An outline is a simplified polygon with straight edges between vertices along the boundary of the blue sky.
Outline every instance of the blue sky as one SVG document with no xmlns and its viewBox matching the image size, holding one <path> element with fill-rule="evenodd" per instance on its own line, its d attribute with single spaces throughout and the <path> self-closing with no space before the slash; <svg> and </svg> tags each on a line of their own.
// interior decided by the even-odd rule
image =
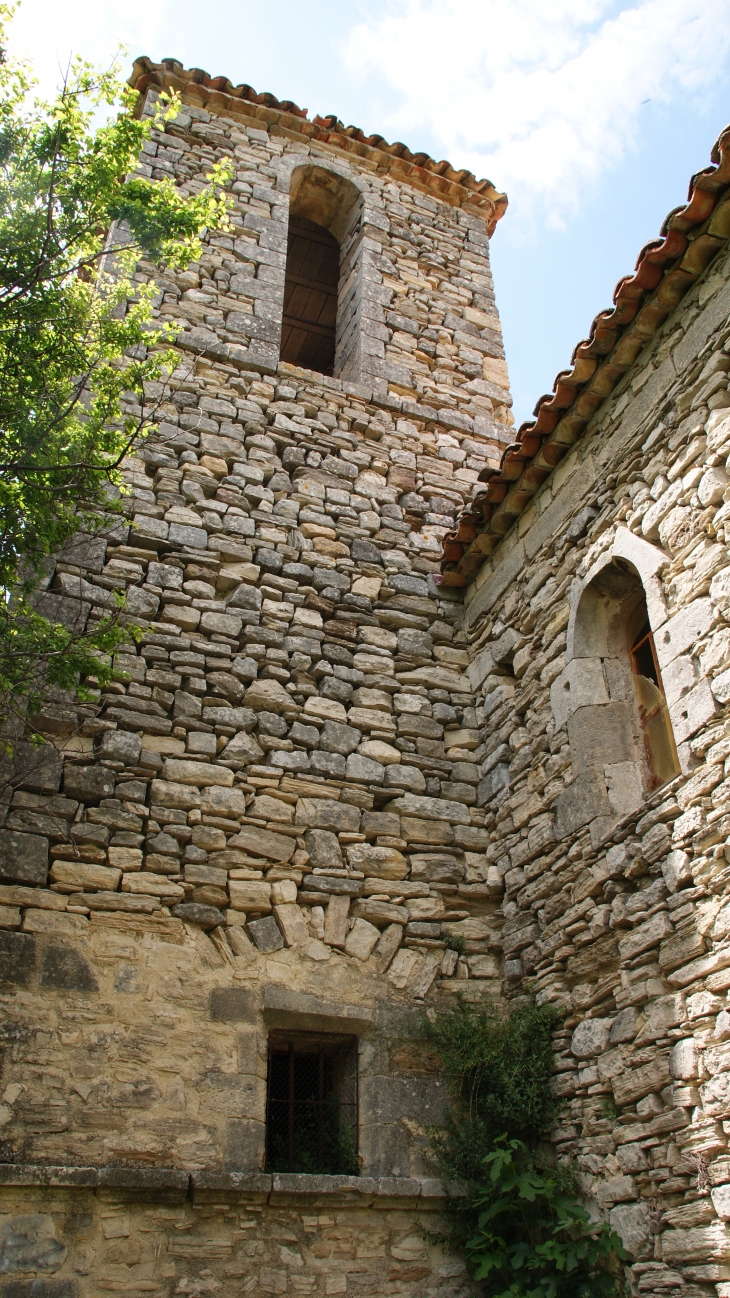
<svg viewBox="0 0 730 1298">
<path fill-rule="evenodd" d="M 50 90 L 72 52 L 107 63 L 121 42 L 133 55 L 167 56 L 296 101 L 313 113 L 335 112 L 344 120 L 485 175 L 510 195 L 510 206 L 492 241 L 492 261 L 518 420 L 526 419 L 598 312 L 609 306 L 615 281 L 632 270 L 641 245 L 657 235 L 666 213 L 684 201 L 690 175 L 708 164 L 712 143 L 730 119 L 730 0 L 510 0 L 346 0 L 342 3 L 234 0 L 123 0 L 24 0 L 11 30 L 11 49 L 32 58 L 44 92 Z"/>
</svg>

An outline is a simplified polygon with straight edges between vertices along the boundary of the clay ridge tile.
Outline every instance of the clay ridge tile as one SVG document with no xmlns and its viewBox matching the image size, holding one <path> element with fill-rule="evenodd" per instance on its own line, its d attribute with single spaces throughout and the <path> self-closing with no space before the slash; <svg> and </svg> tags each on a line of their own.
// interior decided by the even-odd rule
<svg viewBox="0 0 730 1298">
<path fill-rule="evenodd" d="M 582 434 L 596 410 L 637 357 L 641 350 L 730 237 L 730 127 L 723 129 L 711 152 L 712 165 L 691 177 L 687 202 L 671 211 L 665 219 L 660 237 L 649 242 L 641 249 L 633 274 L 621 278 L 614 291 L 612 308 L 600 312 L 593 321 L 588 338 L 578 343 L 571 356 L 571 367 L 557 374 L 552 392 L 540 397 L 534 411 L 535 418 L 520 425 L 516 440 L 504 452 L 498 469 L 485 468 L 479 476 L 487 485 L 462 512 L 453 531 L 443 538 L 441 583 L 462 588 L 468 584 L 559 461 Z"/>
<path fill-rule="evenodd" d="M 291 129 L 299 129 L 310 139 L 332 144 L 350 151 L 374 150 L 388 158 L 386 168 L 422 185 L 447 202 L 455 201 L 479 212 L 485 219 L 490 237 L 507 206 L 507 195 L 498 192 L 488 179 L 478 180 L 469 170 L 455 170 L 447 160 L 436 161 L 424 152 L 415 154 L 402 142 L 388 143 L 381 135 L 367 135 L 358 127 L 345 125 L 334 115 L 308 117 L 308 111 L 287 100 L 282 102 L 270 93 L 258 93 L 248 84 L 233 85 L 227 77 L 212 77 L 202 69 L 185 69 L 177 59 L 167 58 L 157 63 L 144 55 L 135 60 L 128 84 L 142 94 L 150 87 L 174 90 L 189 97 L 195 96 L 210 110 L 225 111 L 227 106 L 233 110 L 237 100 L 296 119 L 286 124 Z"/>
</svg>

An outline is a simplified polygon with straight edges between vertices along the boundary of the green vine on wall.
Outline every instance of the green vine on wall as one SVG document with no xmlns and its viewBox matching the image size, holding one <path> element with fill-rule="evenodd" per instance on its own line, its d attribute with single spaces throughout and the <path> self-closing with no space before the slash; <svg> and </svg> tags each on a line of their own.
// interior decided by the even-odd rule
<svg viewBox="0 0 730 1298">
<path fill-rule="evenodd" d="M 621 1267 L 625 1254 L 618 1236 L 606 1225 L 593 1221 L 580 1201 L 578 1179 L 571 1163 L 552 1165 L 538 1145 L 558 1113 L 551 1085 L 553 1062 L 552 1035 L 562 1015 L 552 1007 L 521 1002 L 506 1016 L 490 1004 L 473 1005 L 460 1000 L 455 1007 L 427 1019 L 426 1033 L 441 1059 L 453 1103 L 443 1128 L 433 1134 L 433 1143 L 443 1176 L 464 1189 L 450 1197 L 451 1243 L 464 1250 L 474 1278 L 482 1282 L 484 1298 L 617 1298 L 624 1292 Z"/>
</svg>

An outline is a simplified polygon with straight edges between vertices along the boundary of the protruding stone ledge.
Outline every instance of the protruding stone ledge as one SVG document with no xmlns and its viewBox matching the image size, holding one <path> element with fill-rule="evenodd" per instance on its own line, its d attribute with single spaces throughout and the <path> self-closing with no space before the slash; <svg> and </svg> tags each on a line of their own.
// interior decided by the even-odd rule
<svg viewBox="0 0 730 1298">
<path fill-rule="evenodd" d="M 376 1196 L 377 1178 L 349 1176 L 294 1174 L 275 1174 L 272 1179 L 272 1191 L 269 1202 L 278 1205 L 294 1205 L 303 1201 L 325 1196 L 330 1203 L 342 1206 L 356 1203 L 358 1208 L 372 1206 Z M 404 1178 L 405 1187 L 412 1183 Z"/>
<path fill-rule="evenodd" d="M 188 1195 L 190 1183 L 189 1173 L 182 1169 L 102 1167 L 98 1169 L 97 1191 L 103 1198 L 127 1198 L 139 1201 L 177 1203 L 184 1201 Z"/>
<path fill-rule="evenodd" d="M 266 1202 L 277 1206 L 295 1205 L 325 1198 L 330 1206 L 347 1206 L 384 1208 L 396 1205 L 405 1208 L 434 1207 L 445 1199 L 446 1193 L 443 1183 L 435 1178 L 366 1177 L 298 1174 L 252 1174 L 201 1172 L 191 1173 L 193 1198 L 197 1201 L 228 1202 L 243 1198 L 250 1202 Z"/>
<path fill-rule="evenodd" d="M 271 1174 L 206 1171 L 194 1171 L 190 1178 L 193 1202 L 229 1203 L 244 1200 L 249 1203 L 266 1204 L 270 1198 L 273 1178 Z"/>
<path fill-rule="evenodd" d="M 298 1174 L 275 1174 L 270 1178 L 271 1186 L 268 1202 L 273 1205 L 290 1206 L 326 1199 L 328 1205 L 378 1209 L 397 1206 L 403 1208 L 435 1207 L 447 1197 L 442 1181 L 434 1178 L 422 1178 L 370 1177 Z M 193 1181 L 196 1186 L 200 1175 L 193 1173 Z"/>
<path fill-rule="evenodd" d="M 356 1035 L 366 1032 L 372 1028 L 374 1016 L 372 1008 L 366 1005 L 360 1006 L 343 1002 L 330 1002 L 309 993 L 297 992 L 271 983 L 264 990 L 264 1017 L 271 1026 L 312 1031 L 349 1032 Z M 357 1181 L 363 1178 L 350 1178 Z"/>
<path fill-rule="evenodd" d="M 19 1164 L 0 1164 L 0 1187 L 54 1187 L 88 1189 L 95 1189 L 98 1182 L 98 1169 L 91 1167 L 55 1167 Z"/>
<path fill-rule="evenodd" d="M 281 1206 L 315 1202 L 324 1198 L 330 1206 L 417 1209 L 436 1208 L 445 1201 L 447 1192 L 443 1182 L 436 1178 L 363 1177 L 324 1175 L 245 1173 L 156 1168 L 84 1167 L 59 1167 L 19 1164 L 0 1165 L 0 1188 L 76 1189 L 92 1191 L 100 1198 L 137 1202 L 180 1203 L 190 1196 L 196 1202 L 246 1202 Z M 449 1187 L 449 1194 L 455 1193 L 455 1187 Z"/>
</svg>

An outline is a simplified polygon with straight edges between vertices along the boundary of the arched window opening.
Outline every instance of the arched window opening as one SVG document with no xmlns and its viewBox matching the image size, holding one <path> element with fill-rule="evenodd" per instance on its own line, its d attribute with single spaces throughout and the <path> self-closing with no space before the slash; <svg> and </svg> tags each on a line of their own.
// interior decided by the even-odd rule
<svg viewBox="0 0 730 1298">
<path fill-rule="evenodd" d="M 324 227 L 302 216 L 290 215 L 282 328 L 281 359 L 292 364 L 328 375 L 333 375 L 335 358 L 340 249 L 337 239 Z"/>
<path fill-rule="evenodd" d="M 649 623 L 644 597 L 630 620 L 629 631 L 629 651 L 648 765 L 650 771 L 652 788 L 656 788 L 674 778 L 681 771 L 653 637 Z"/>
<path fill-rule="evenodd" d="M 289 223 L 280 357 L 282 361 L 323 374 L 353 379 L 358 378 L 361 358 L 359 318 L 362 296 L 360 285 L 362 245 L 362 196 L 354 184 L 347 178 L 323 168 L 308 164 L 296 168 L 291 179 Z"/>
<path fill-rule="evenodd" d="M 646 592 L 636 567 L 622 556 L 612 556 L 585 585 L 578 583 L 572 597 L 573 609 L 568 629 L 566 666 L 551 688 L 551 701 L 557 729 L 566 724 L 575 779 L 557 800 L 558 829 L 562 835 L 589 823 L 595 843 L 600 843 L 618 819 L 638 810 L 647 794 L 677 776 L 680 766 L 647 607 Z"/>
</svg>

